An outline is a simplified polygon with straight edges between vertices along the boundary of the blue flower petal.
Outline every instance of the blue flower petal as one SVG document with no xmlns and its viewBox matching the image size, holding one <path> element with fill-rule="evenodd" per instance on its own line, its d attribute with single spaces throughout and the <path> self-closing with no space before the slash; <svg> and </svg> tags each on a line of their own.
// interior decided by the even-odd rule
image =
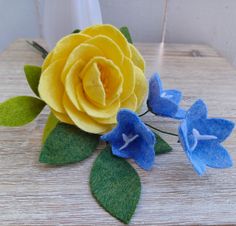
<svg viewBox="0 0 236 226">
<path fill-rule="evenodd" d="M 179 137 L 184 150 L 188 158 L 192 164 L 195 170 L 199 175 L 203 175 L 206 169 L 206 166 L 214 168 L 227 168 L 232 166 L 232 160 L 230 156 L 225 148 L 221 146 L 220 142 L 224 141 L 230 134 L 233 130 L 234 124 L 228 120 L 215 118 L 209 119 L 207 117 L 207 110 L 206 106 L 203 101 L 199 100 L 194 103 L 187 113 L 185 118 L 182 122 L 179 128 Z"/>
<path fill-rule="evenodd" d="M 119 125 L 116 127 L 108 133 L 101 136 L 100 139 L 110 143 L 112 146 L 113 147 L 117 148 L 118 150 L 120 146 L 122 146 L 123 143 L 121 129 L 120 131 Z M 120 139 L 114 139 L 114 137 L 118 138 Z"/>
<path fill-rule="evenodd" d="M 214 168 L 228 168 L 232 166 L 233 165 L 232 160 L 226 149 L 220 145 L 217 141 L 202 141 L 201 143 L 200 141 L 196 149 L 196 150 L 193 151 L 193 155 L 197 156 L 200 159 L 208 166 Z"/>
<path fill-rule="evenodd" d="M 188 155 L 188 157 L 190 161 L 193 166 L 194 169 L 200 177 L 201 176 L 206 172 L 206 166 L 202 160 L 197 156 L 193 154 L 194 155 Z"/>
<path fill-rule="evenodd" d="M 234 127 L 234 123 L 228 120 L 223 119 L 219 118 L 209 118 L 211 119 L 206 119 L 204 122 L 205 129 L 207 134 L 213 135 L 217 137 L 219 142 L 223 142 L 231 133 Z"/>
<path fill-rule="evenodd" d="M 180 91 L 176 90 L 164 90 L 162 93 L 164 92 L 167 97 L 169 97 L 168 99 L 172 101 L 177 105 L 179 104 L 182 99 L 182 93 Z"/>
<path fill-rule="evenodd" d="M 152 104 L 153 105 L 149 104 L 149 107 L 154 114 L 159 115 L 165 117 L 174 117 L 177 112 L 178 108 L 178 106 L 174 103 L 171 101 L 167 99 L 162 98 L 162 99 L 157 100 Z"/>
<path fill-rule="evenodd" d="M 185 115 L 185 113 L 181 110 L 179 110 L 179 106 L 178 105 L 181 100 L 182 96 L 180 91 L 176 90 L 163 90 L 161 80 L 158 74 L 156 73 L 150 78 L 149 83 L 149 92 L 147 104 L 150 111 L 157 115 L 163 116 L 164 117 L 168 117 L 178 119 L 183 119 Z"/>
<path fill-rule="evenodd" d="M 188 159 L 192 165 L 194 169 L 200 176 L 204 174 L 206 170 L 205 164 L 196 156 L 192 155 L 192 153 L 188 150 L 190 150 L 189 145 L 187 139 L 187 125 L 185 120 L 180 126 L 179 129 L 179 135 L 180 141 L 182 145 L 186 155 Z"/>
<path fill-rule="evenodd" d="M 155 154 L 154 149 L 154 145 L 156 140 L 155 136 L 151 130 L 147 127 L 135 113 L 127 109 L 123 109 L 118 112 L 117 119 L 118 123 L 116 127 L 110 132 L 102 136 L 101 135 L 101 139 L 107 141 L 111 144 L 112 148 L 112 153 L 117 156 L 124 158 L 133 158 L 137 163 L 141 167 L 148 170 L 152 167 L 154 160 Z"/>
<path fill-rule="evenodd" d="M 148 97 L 150 98 L 154 97 L 155 98 L 156 96 L 160 96 L 160 93 L 161 95 L 163 89 L 162 82 L 159 75 L 157 74 L 159 73 L 154 73 L 149 80 L 149 88 L 151 96 Z"/>
<path fill-rule="evenodd" d="M 203 118 L 201 119 L 206 119 L 207 115 L 207 108 L 205 104 L 202 100 L 201 101 L 200 99 L 196 101 L 191 107 L 188 111 L 186 115 L 186 120 L 191 121 L 197 120 Z"/>
<path fill-rule="evenodd" d="M 153 74 L 149 81 L 149 88 L 148 101 L 148 105 L 151 106 L 155 105 L 158 98 L 159 101 L 160 97 L 160 96 L 162 92 L 162 83 L 158 74 L 156 73 L 154 74 Z"/>
<path fill-rule="evenodd" d="M 131 158 L 132 157 L 132 153 L 128 151 L 125 149 L 120 150 L 119 148 L 112 145 L 112 151 L 113 155 L 115 155 L 122 158 Z"/>
<path fill-rule="evenodd" d="M 142 168 L 146 170 L 150 170 L 152 168 L 155 158 L 155 152 L 153 147 L 148 145 L 139 148 L 139 152 L 135 152 L 133 158 L 138 165 Z"/>
<path fill-rule="evenodd" d="M 179 108 L 175 115 L 174 114 L 173 118 L 178 119 L 184 119 L 186 116 L 186 111 L 180 108 Z"/>
</svg>

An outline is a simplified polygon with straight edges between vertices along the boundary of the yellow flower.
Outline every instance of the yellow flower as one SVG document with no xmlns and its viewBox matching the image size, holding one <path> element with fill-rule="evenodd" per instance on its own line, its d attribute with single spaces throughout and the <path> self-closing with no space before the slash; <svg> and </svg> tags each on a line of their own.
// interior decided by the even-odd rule
<svg viewBox="0 0 236 226">
<path fill-rule="evenodd" d="M 144 73 L 145 64 L 143 59 L 139 52 L 133 45 L 128 43 L 126 39 L 118 29 L 111 25 L 96 25 L 87 28 L 79 33 L 71 34 L 59 40 L 55 47 L 49 54 L 45 60 L 42 67 L 42 74 L 40 79 L 39 88 L 40 97 L 48 104 L 56 117 L 63 122 L 75 125 L 87 132 L 102 134 L 110 130 L 116 123 L 116 116 L 120 108 L 127 108 L 136 112 L 141 106 L 147 91 L 147 82 Z"/>
</svg>

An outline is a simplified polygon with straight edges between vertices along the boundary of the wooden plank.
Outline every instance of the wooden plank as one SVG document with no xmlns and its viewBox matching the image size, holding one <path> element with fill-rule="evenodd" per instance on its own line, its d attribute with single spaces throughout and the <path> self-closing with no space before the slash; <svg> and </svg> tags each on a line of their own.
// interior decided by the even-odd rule
<svg viewBox="0 0 236 226">
<path fill-rule="evenodd" d="M 90 168 L 99 150 L 89 159 L 81 163 L 62 167 L 48 167 L 38 163 L 38 157 L 40 150 L 42 132 L 48 111 L 46 110 L 34 122 L 24 127 L 16 128 L 0 128 L 0 222 L 4 225 L 104 225 L 121 225 L 121 223 L 112 217 L 97 204 L 90 193 L 88 182 Z M 142 193 L 140 203 L 132 220 L 131 224 L 142 225 L 170 225 L 209 224 L 213 225 L 236 224 L 236 168 L 221 170 L 209 169 L 207 175 L 200 178 L 193 171 L 175 137 L 163 136 L 170 142 L 174 149 L 172 153 L 156 157 L 154 169 L 150 172 L 145 172 L 134 165 L 141 177 L 142 183 Z M 236 121 L 236 82 L 235 71 L 226 60 L 218 55 L 216 51 L 206 46 L 200 45 L 167 44 L 163 47 L 158 44 L 145 44 L 139 43 L 137 45 L 147 61 L 147 76 L 158 70 L 166 88 L 176 88 L 182 90 L 184 95 L 182 106 L 187 109 L 196 99 L 201 98 L 205 100 L 209 107 L 209 115 L 213 117 L 224 117 Z M 14 43 L 4 52 L 0 56 L 0 101 L 12 96 L 24 94 L 31 94 L 24 77 L 23 64 L 30 64 L 41 65 L 42 61 L 41 57 L 26 44 L 24 40 L 19 40 Z M 160 128 L 176 133 L 178 122 L 168 119 L 163 119 L 149 115 L 144 116 L 144 120 L 148 121 Z M 225 143 L 235 161 L 236 158 L 236 137 L 235 133 Z"/>
</svg>

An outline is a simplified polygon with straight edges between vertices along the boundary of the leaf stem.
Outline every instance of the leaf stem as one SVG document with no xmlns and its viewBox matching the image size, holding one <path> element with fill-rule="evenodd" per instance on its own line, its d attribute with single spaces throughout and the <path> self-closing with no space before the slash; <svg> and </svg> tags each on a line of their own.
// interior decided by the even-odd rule
<svg viewBox="0 0 236 226">
<path fill-rule="evenodd" d="M 164 131 L 154 127 L 146 123 L 145 122 L 146 125 L 153 129 L 162 133 L 174 136 L 178 137 L 178 134 L 173 133 Z"/>
<path fill-rule="evenodd" d="M 148 109 L 143 113 L 138 116 L 141 117 L 148 113 L 149 111 L 149 109 Z"/>
</svg>

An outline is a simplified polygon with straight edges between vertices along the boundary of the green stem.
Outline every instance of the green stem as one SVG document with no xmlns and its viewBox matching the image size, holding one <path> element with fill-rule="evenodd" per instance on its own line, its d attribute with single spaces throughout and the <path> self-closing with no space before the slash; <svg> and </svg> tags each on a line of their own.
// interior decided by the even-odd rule
<svg viewBox="0 0 236 226">
<path fill-rule="evenodd" d="M 141 117 L 148 113 L 149 111 L 149 109 L 148 109 L 143 113 L 138 116 Z"/>
<path fill-rule="evenodd" d="M 156 128 L 146 123 L 145 122 L 146 125 L 153 129 L 162 133 L 174 136 L 178 137 L 178 134 L 173 133 L 164 131 Z"/>
</svg>

